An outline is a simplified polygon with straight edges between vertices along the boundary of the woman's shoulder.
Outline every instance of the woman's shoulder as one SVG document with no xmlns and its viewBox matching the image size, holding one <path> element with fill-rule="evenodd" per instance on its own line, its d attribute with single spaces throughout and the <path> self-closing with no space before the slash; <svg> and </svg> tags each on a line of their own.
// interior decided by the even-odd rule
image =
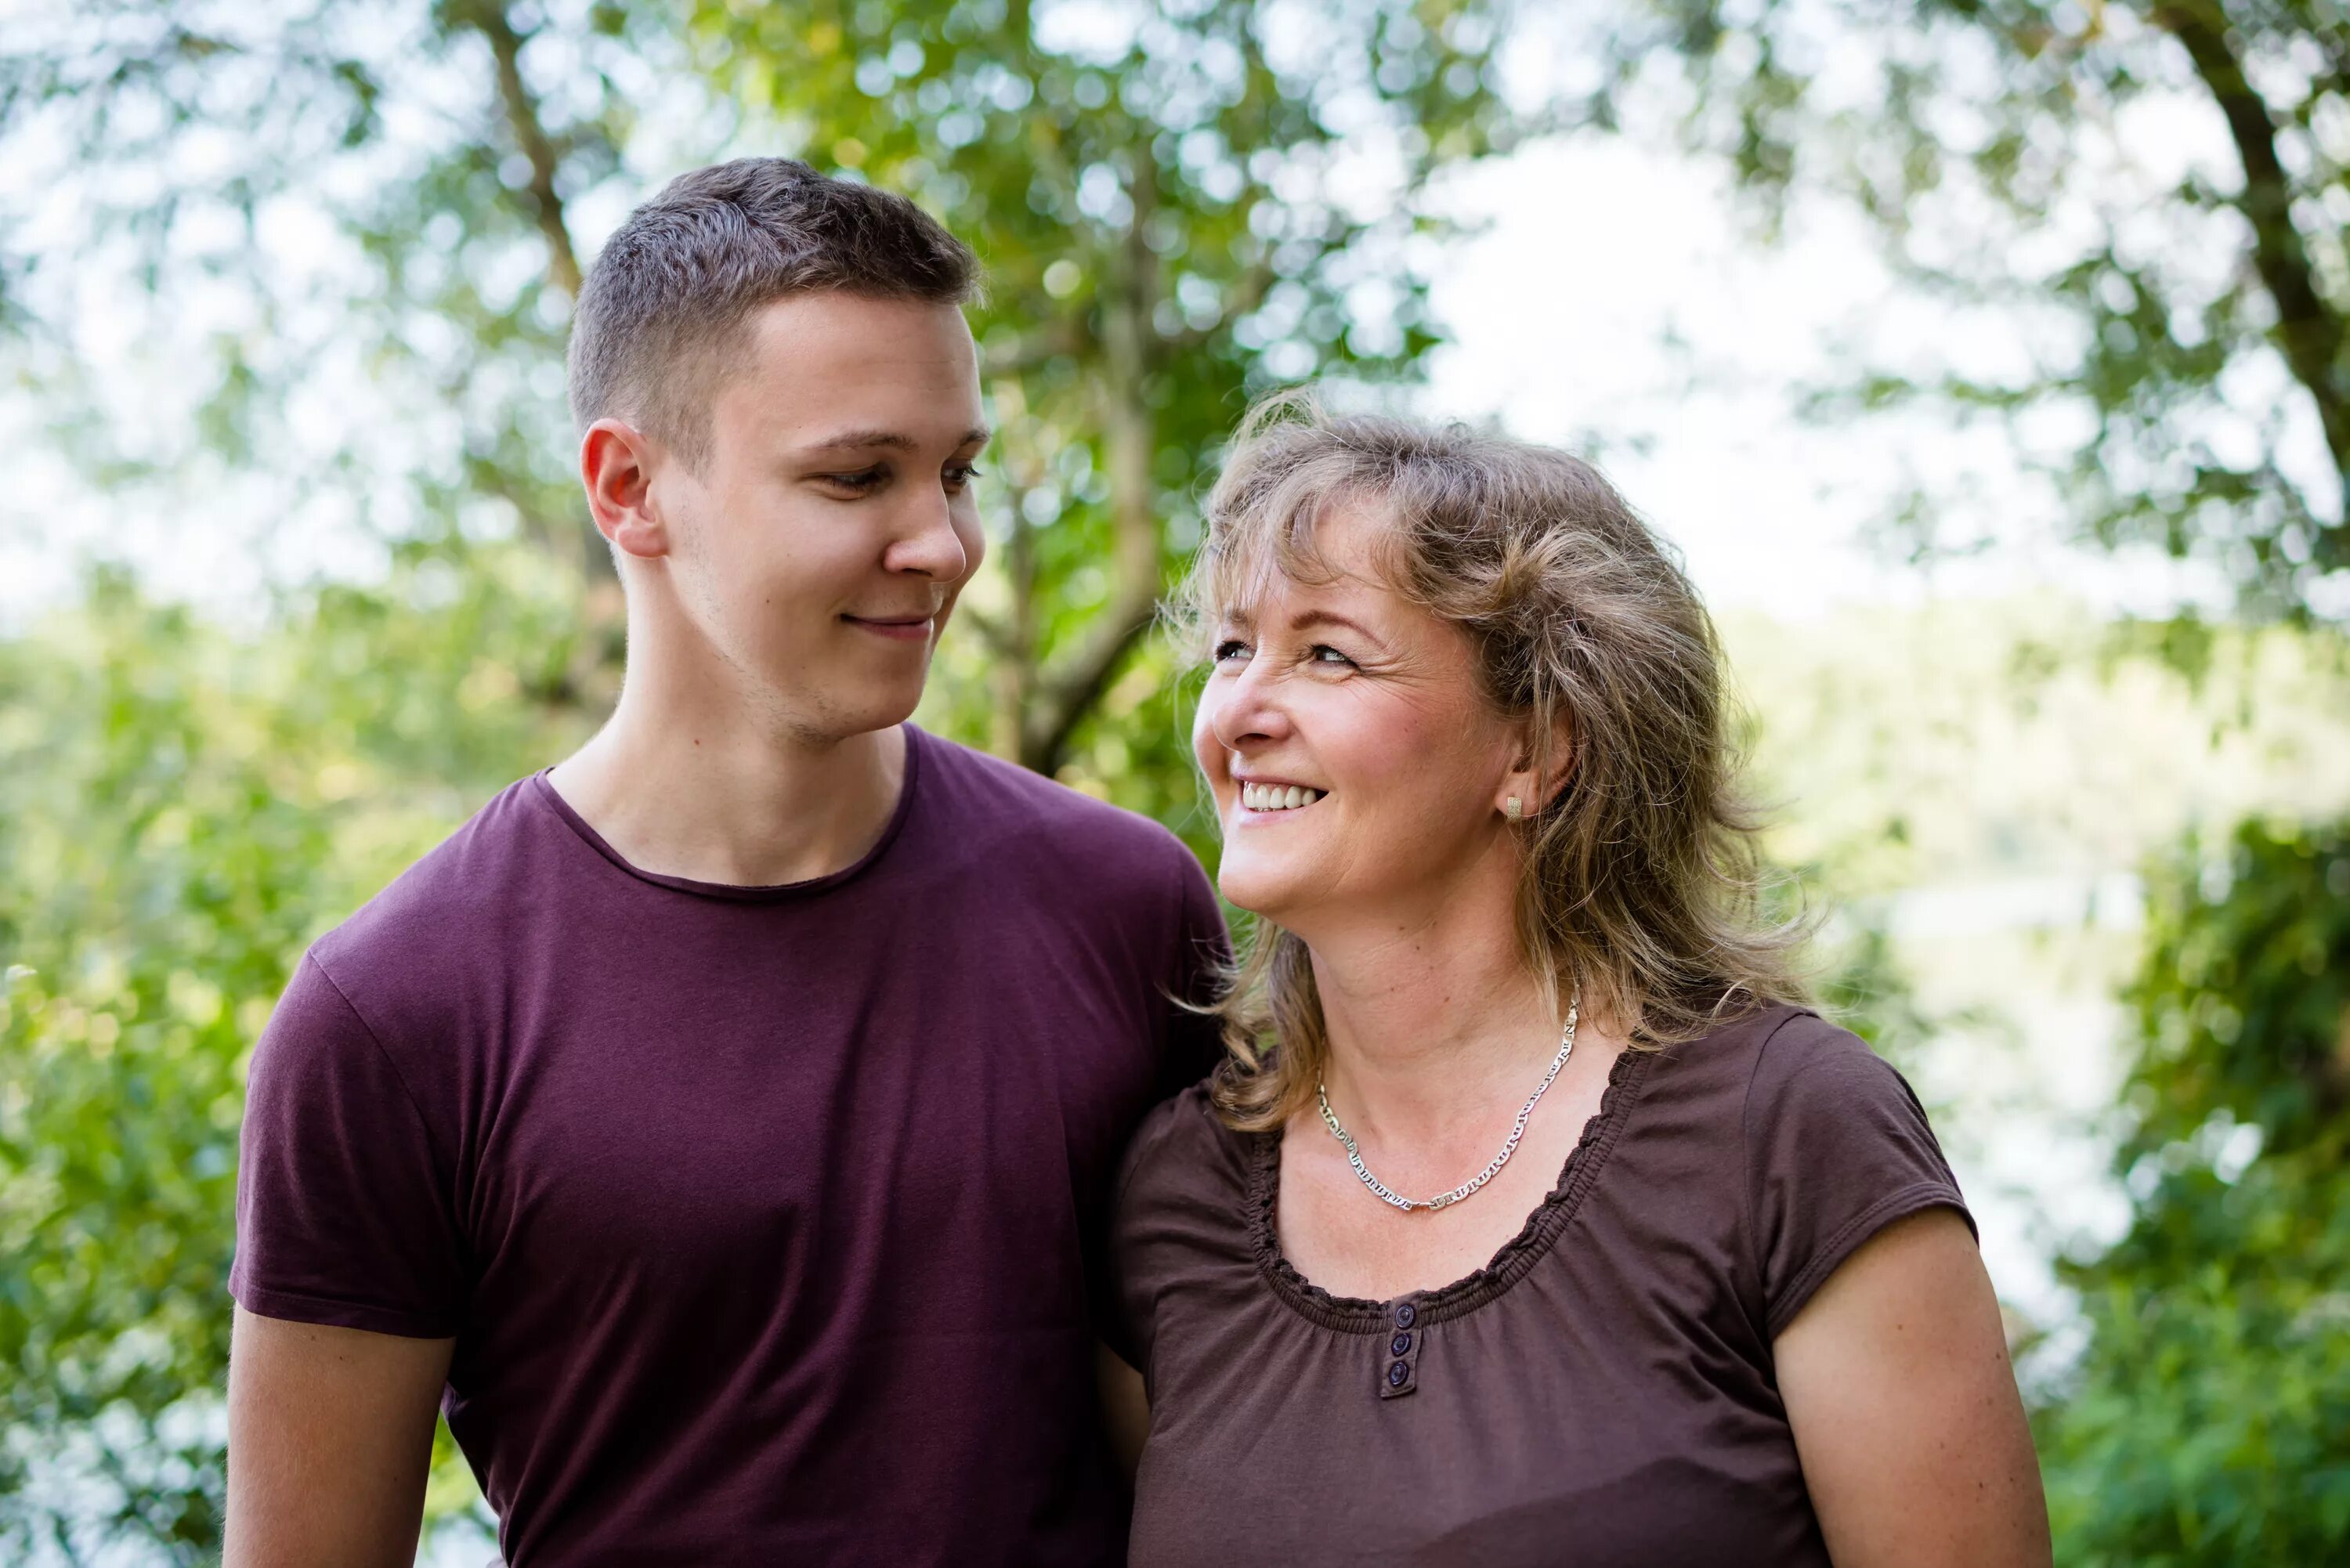
<svg viewBox="0 0 2350 1568">
<path fill-rule="evenodd" d="M 1131 1366 L 1147 1369 L 1164 1302 L 1208 1282 L 1240 1282 L 1254 1272 L 1249 1220 L 1255 1135 L 1236 1133 L 1222 1124 L 1203 1081 L 1161 1104 L 1145 1117 L 1126 1152 L 1110 1228 L 1110 1252 L 1117 1286 L 1117 1313 L 1108 1325 L 1114 1345 Z"/>
<path fill-rule="evenodd" d="M 1833 1098 L 1852 1093 L 1878 1094 L 1901 1082 L 1898 1073 L 1861 1037 L 1805 1005 L 1775 1002 L 1742 1014 L 1697 1037 L 1661 1047 L 1657 1054 L 1672 1067 L 1670 1076 L 1686 1087 L 1734 1103 L 1746 1116 L 1790 1096 Z"/>
<path fill-rule="evenodd" d="M 1121 1220 L 1167 1206 L 1235 1206 L 1244 1199 L 1249 1180 L 1250 1154 L 1255 1135 L 1235 1132 L 1221 1120 L 1211 1094 L 1211 1077 L 1197 1083 L 1153 1108 L 1139 1126 L 1126 1151 L 1118 1189 L 1118 1210 Z"/>
<path fill-rule="evenodd" d="M 1926 1208 L 1949 1207 L 1972 1222 L 1921 1104 L 1902 1074 L 1859 1036 L 1805 1007 L 1770 1008 L 1698 1044 L 1711 1071 L 1700 1071 L 1724 1116 L 1737 1117 L 1736 1196 L 1769 1330 L 1775 1336 L 1838 1263 L 1891 1221 Z"/>
<path fill-rule="evenodd" d="M 1781 1005 L 1757 1015 L 1742 1045 L 1742 1107 L 1749 1136 L 1774 1116 L 1813 1109 L 1833 1116 L 1863 1106 L 1879 1106 L 1924 1123 L 1925 1113 L 1903 1075 L 1863 1037 L 1807 1007 Z"/>
</svg>

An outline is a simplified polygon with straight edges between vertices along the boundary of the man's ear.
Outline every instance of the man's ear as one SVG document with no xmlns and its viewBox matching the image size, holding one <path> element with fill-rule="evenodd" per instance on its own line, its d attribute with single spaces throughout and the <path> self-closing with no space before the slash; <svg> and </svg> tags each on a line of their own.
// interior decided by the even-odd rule
<svg viewBox="0 0 2350 1568">
<path fill-rule="evenodd" d="M 620 553 L 643 559 L 668 555 L 671 545 L 667 527 L 650 504 L 655 444 L 642 432 L 621 420 L 608 418 L 597 421 L 584 435 L 580 451 L 581 474 L 592 517 L 599 533 Z"/>
</svg>

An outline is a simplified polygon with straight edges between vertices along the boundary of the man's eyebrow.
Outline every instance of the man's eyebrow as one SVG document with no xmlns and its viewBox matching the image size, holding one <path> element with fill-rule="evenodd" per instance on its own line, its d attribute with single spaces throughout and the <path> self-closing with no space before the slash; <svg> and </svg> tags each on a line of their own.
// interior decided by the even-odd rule
<svg viewBox="0 0 2350 1568">
<path fill-rule="evenodd" d="M 921 444 L 914 438 L 902 432 L 877 428 L 866 428 L 835 432 L 809 443 L 809 450 L 824 451 L 879 448 L 898 451 L 910 451 Z M 984 425 L 974 425 L 963 432 L 957 443 L 958 447 L 974 444 L 983 445 L 992 439 L 992 431 Z"/>
</svg>

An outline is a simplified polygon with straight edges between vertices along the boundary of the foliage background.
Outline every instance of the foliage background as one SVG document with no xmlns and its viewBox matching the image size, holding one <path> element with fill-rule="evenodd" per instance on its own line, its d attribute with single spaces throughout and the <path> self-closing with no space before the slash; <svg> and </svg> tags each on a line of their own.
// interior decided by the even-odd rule
<svg viewBox="0 0 2350 1568">
<path fill-rule="evenodd" d="M 508 781 L 576 745 L 611 701 L 620 661 L 618 594 L 571 487 L 559 367 L 567 302 L 597 237 L 670 172 L 733 152 L 785 151 L 912 192 L 979 245 L 993 283 L 974 320 L 1001 438 L 986 490 L 993 561 L 945 649 L 922 722 L 1164 820 L 1213 861 L 1185 759 L 1181 659 L 1151 631 L 1150 607 L 1198 539 L 1197 501 L 1246 396 L 1298 379 L 1408 407 L 1444 332 L 1430 282 L 1469 234 L 1447 192 L 1515 150 L 1628 140 L 1723 170 L 1744 246 L 1765 253 L 1825 209 L 1852 214 L 1904 287 L 1946 313 L 1926 353 L 1839 340 L 1830 378 L 1783 391 L 1813 418 L 1928 445 L 1994 436 L 2093 557 L 2148 550 L 2181 564 L 2178 592 L 2122 618 L 2065 591 L 1939 598 L 1929 567 L 2015 547 L 1964 486 L 1924 478 L 1885 501 L 1879 538 L 1919 572 L 1918 594 L 1804 617 L 1727 616 L 1762 778 L 1783 804 L 1773 847 L 1831 909 L 1830 992 L 1926 1089 L 1980 1206 L 2033 1204 L 2053 1150 L 2074 1149 L 2110 1210 L 2099 1224 L 2022 1226 L 2030 1267 L 1998 1255 L 2065 1563 L 2325 1563 L 2350 1546 L 2350 696 L 2343 496 L 2350 35 L 2325 7 L 1656 2 L 1582 22 L 1468 0 L 837 4 L 26 0 L 0 30 L 0 433 L 102 526 L 107 545 L 0 635 L 0 1555 L 38 1562 L 203 1562 L 216 1554 L 230 1210 L 244 1061 L 298 951 Z M 442 1553 L 479 1556 L 480 1502 L 445 1435 L 430 1508 Z M 72 554 L 61 516 L 26 511 L 0 539 L 24 560 Z M 2110 1069 L 2051 1077 L 2043 1059 L 2071 1028 L 2111 1035 Z M 2054 880 L 2096 892 L 2018 919 L 1983 907 Z M 2208 131 L 2197 158 L 2138 156 L 2159 115 Z M 2043 1001 L 2111 998 L 2077 1017 Z"/>
</svg>

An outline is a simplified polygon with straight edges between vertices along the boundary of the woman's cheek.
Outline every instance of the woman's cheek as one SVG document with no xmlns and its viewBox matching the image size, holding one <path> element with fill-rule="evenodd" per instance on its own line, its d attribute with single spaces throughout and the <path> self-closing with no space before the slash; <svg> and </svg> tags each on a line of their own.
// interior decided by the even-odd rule
<svg viewBox="0 0 2350 1568">
<path fill-rule="evenodd" d="M 1221 788 L 1228 782 L 1223 749 L 1215 733 L 1214 722 L 1220 702 L 1219 681 L 1211 673 L 1196 705 L 1191 739 L 1195 761 L 1211 784 Z"/>
</svg>

